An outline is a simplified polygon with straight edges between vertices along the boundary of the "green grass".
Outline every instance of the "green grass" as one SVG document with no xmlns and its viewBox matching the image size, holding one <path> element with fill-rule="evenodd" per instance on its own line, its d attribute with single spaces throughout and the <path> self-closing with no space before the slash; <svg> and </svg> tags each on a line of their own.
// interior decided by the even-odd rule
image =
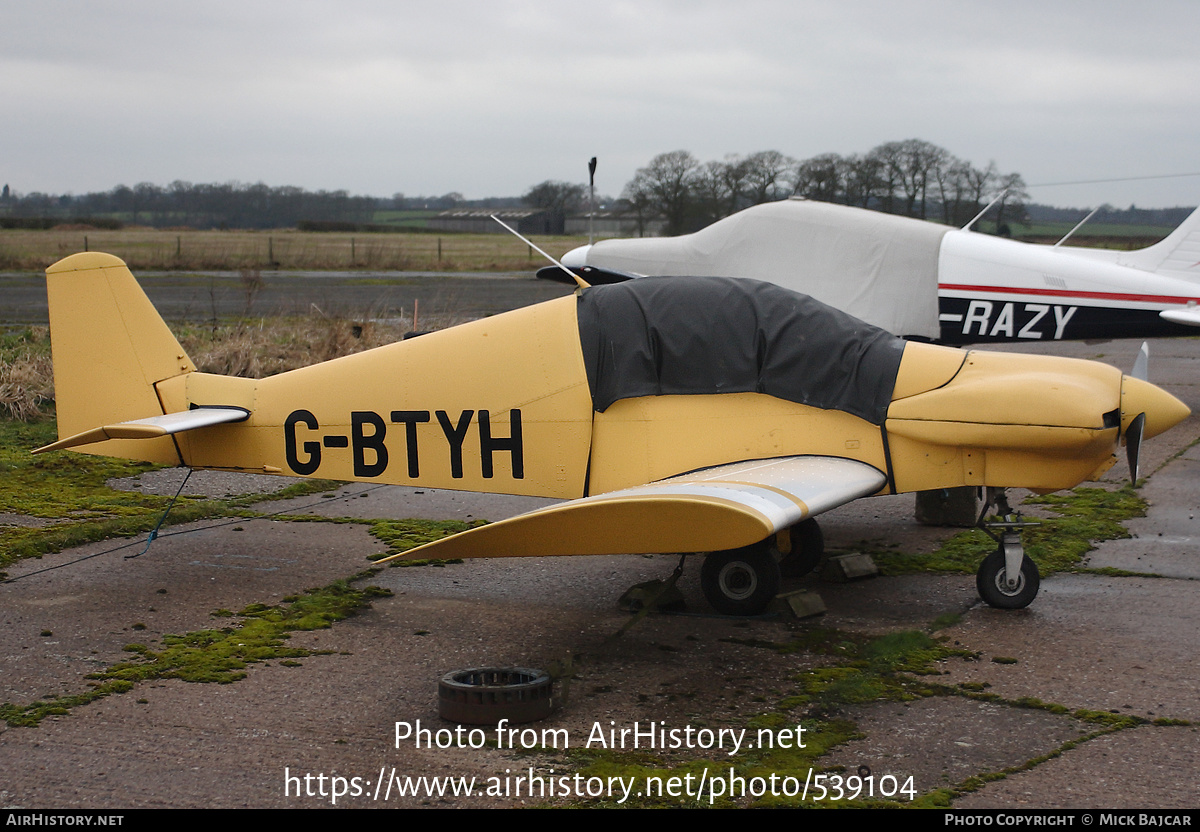
<svg viewBox="0 0 1200 832">
<path fill-rule="evenodd" d="M 383 542 L 389 547 L 386 555 L 397 554 L 460 532 L 483 525 L 487 522 L 479 520 L 468 523 L 453 520 L 437 521 L 414 519 L 402 520 L 376 520 L 370 522 L 370 531 L 372 535 Z M 401 561 L 393 564 L 397 566 L 424 565 L 432 561 Z"/>
<path fill-rule="evenodd" d="M 1130 537 L 1122 523 L 1127 520 L 1145 515 L 1147 504 L 1129 485 L 1114 491 L 1098 488 L 1079 488 L 1067 493 L 1027 498 L 1026 504 L 1044 506 L 1060 516 L 1037 521 L 1042 525 L 1027 528 L 1022 534 L 1027 553 L 1037 565 L 1042 576 L 1076 568 L 1095 542 Z M 933 553 L 915 555 L 888 551 L 872 553 L 883 574 L 892 575 L 931 572 L 974 574 L 981 560 L 998 545 L 985 533 L 976 528 L 954 534 Z"/>
<path fill-rule="evenodd" d="M 1078 245 L 1087 246 L 1091 238 L 1135 238 L 1140 240 L 1163 239 L 1175 229 L 1170 226 L 1138 225 L 1088 222 L 1068 240 L 1067 245 Z M 1060 238 L 1074 227 L 1076 223 L 1070 222 L 1034 223 L 1030 226 L 1012 225 L 1015 237 L 1049 237 Z"/>
<path fill-rule="evenodd" d="M 356 590 L 349 583 L 365 574 L 305 592 L 277 606 L 251 605 L 238 614 L 242 620 L 235 626 L 164 636 L 162 649 L 154 650 L 143 644 L 128 644 L 124 650 L 135 657 L 87 677 L 93 681 L 91 689 L 83 693 L 22 705 L 0 704 L 0 718 L 13 726 L 35 727 L 47 716 L 68 714 L 70 710 L 109 695 L 128 692 L 138 684 L 151 680 L 178 679 L 189 682 L 227 684 L 245 678 L 248 665 L 284 658 L 286 666 L 295 666 L 294 659 L 314 655 L 315 651 L 287 646 L 287 640 L 293 632 L 328 628 L 335 622 L 369 609 L 371 598 L 391 596 L 391 591 L 372 586 Z M 218 611 L 216 617 L 223 618 L 226 611 Z"/>
<path fill-rule="evenodd" d="M 62 451 L 33 456 L 30 451 L 55 440 L 56 430 L 53 421 L 26 423 L 0 419 L 0 512 L 18 514 L 57 522 L 37 527 L 0 526 L 0 579 L 5 568 L 25 558 L 36 557 L 86 543 L 113 538 L 130 537 L 152 530 L 158 523 L 171 498 L 113 489 L 105 485 L 108 479 L 134 476 L 157 467 L 152 464 Z M 270 495 L 253 495 L 226 501 L 199 500 L 181 497 L 171 510 L 166 526 L 242 512 L 248 504 L 274 499 L 284 499 L 327 490 L 337 484 L 323 480 L 303 480 Z"/>
</svg>

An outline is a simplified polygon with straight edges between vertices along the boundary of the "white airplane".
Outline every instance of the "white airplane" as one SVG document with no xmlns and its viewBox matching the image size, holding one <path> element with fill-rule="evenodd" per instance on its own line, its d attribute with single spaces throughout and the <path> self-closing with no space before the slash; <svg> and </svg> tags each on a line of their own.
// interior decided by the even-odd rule
<svg viewBox="0 0 1200 832">
<path fill-rule="evenodd" d="M 692 234 L 676 237 L 607 240 L 572 250 L 562 260 L 592 284 L 652 275 L 732 276 L 766 280 L 809 295 L 895 334 L 949 344 L 1196 335 L 1200 315 L 1200 208 L 1161 243 L 1131 252 L 1028 244 L 924 221 L 845 206 L 794 198 L 749 208 Z M 554 278 L 546 269 L 539 276 Z"/>
</svg>

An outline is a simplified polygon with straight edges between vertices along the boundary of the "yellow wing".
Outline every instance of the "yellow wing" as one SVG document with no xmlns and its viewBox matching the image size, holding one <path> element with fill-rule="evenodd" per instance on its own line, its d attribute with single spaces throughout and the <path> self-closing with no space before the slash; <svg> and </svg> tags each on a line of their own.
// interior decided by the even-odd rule
<svg viewBox="0 0 1200 832">
<path fill-rule="evenodd" d="M 886 485 L 886 476 L 873 466 L 853 460 L 831 457 L 797 456 L 729 464 L 618 491 L 562 503 L 449 537 L 380 561 L 384 562 L 401 558 L 455 558 L 691 552 L 730 549 L 755 543 L 800 521 L 864 496 L 875 494 Z"/>
</svg>

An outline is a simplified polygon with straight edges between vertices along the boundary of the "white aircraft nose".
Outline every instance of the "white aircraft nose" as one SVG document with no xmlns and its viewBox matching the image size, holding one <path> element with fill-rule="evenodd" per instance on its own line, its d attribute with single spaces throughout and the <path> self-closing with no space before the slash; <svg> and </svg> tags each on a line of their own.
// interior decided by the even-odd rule
<svg viewBox="0 0 1200 832">
<path fill-rule="evenodd" d="M 580 267 L 587 265 L 587 256 L 592 246 L 590 245 L 584 245 L 571 250 L 562 257 L 560 262 L 569 268 Z"/>
</svg>

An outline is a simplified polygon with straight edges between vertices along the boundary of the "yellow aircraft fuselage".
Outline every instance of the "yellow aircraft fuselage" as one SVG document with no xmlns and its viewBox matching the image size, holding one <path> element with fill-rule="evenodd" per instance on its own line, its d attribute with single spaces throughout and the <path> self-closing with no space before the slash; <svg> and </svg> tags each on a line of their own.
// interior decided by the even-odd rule
<svg viewBox="0 0 1200 832">
<path fill-rule="evenodd" d="M 260 380 L 198 373 L 119 258 L 93 252 L 69 257 L 47 269 L 60 441 L 50 446 L 204 468 L 541 496 L 569 499 L 615 491 L 730 462 L 806 455 L 863 461 L 887 476 L 882 494 L 979 484 L 1049 491 L 1071 487 L 1111 467 L 1119 438 L 1137 413 L 1147 413 L 1146 437 L 1153 436 L 1187 416 L 1187 408 L 1161 389 L 1102 364 L 1074 359 L 961 350 L 918 343 L 905 344 L 883 423 L 753 392 L 623 398 L 596 413 L 581 345 L 574 295 Z M 245 420 L 134 441 L 99 437 L 128 435 L 116 424 L 196 408 L 242 408 Z"/>
</svg>

